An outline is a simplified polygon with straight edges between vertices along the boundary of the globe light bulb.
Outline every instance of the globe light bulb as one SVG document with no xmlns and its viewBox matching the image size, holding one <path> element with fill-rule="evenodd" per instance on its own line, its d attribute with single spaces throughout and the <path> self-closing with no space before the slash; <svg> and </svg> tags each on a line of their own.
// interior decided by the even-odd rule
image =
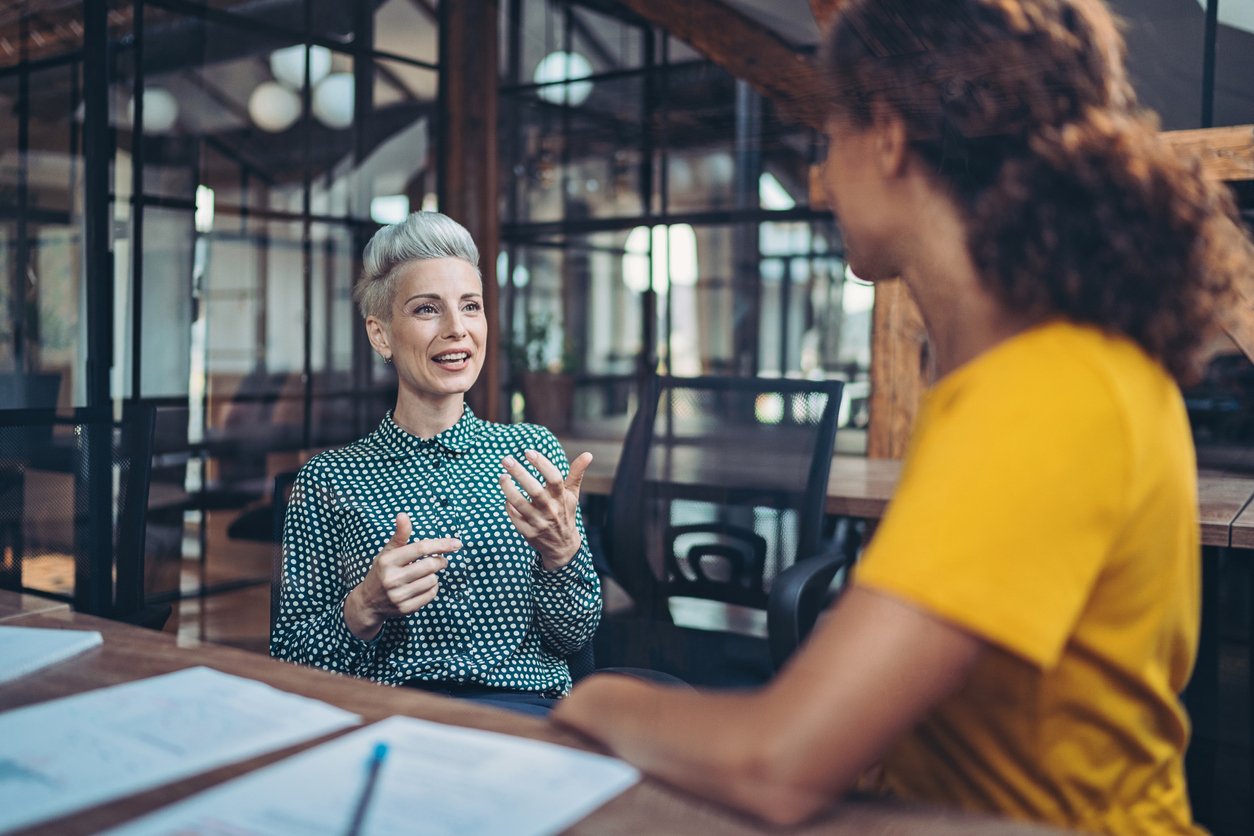
<svg viewBox="0 0 1254 836">
<path fill-rule="evenodd" d="M 169 91 L 158 87 L 148 87 L 143 92 L 143 133 L 148 134 L 162 134 L 170 132 L 176 124 L 179 112 L 178 100 Z M 133 97 L 128 104 L 128 119 L 133 125 L 135 114 L 135 103 Z"/>
<path fill-rule="evenodd" d="M 276 82 L 270 81 L 259 85 L 250 96 L 248 103 L 248 112 L 254 123 L 263 130 L 273 133 L 278 133 L 286 130 L 299 118 L 301 111 L 301 101 L 299 96 L 286 87 Z"/>
<path fill-rule="evenodd" d="M 588 59 L 578 53 L 558 51 L 545 56 L 537 65 L 533 75 L 534 83 L 551 85 L 538 88 L 536 92 L 539 97 L 553 104 L 568 104 L 572 106 L 580 106 L 586 101 L 593 89 L 593 82 L 586 78 L 592 74 L 592 67 Z M 565 84 L 558 84 L 554 82 L 570 82 Z"/>
<path fill-rule="evenodd" d="M 324 79 L 314 88 L 312 100 L 312 109 L 315 116 L 326 126 L 335 129 L 344 129 L 352 124 L 354 112 L 354 79 L 351 73 L 332 73 Z"/>
<path fill-rule="evenodd" d="M 301 43 L 277 50 L 270 55 L 269 64 L 272 73 L 277 80 L 292 90 L 299 90 L 303 85 L 305 70 L 305 54 L 306 46 Z M 309 46 L 310 85 L 315 85 L 330 73 L 332 64 L 332 54 L 328 48 L 317 45 Z"/>
</svg>

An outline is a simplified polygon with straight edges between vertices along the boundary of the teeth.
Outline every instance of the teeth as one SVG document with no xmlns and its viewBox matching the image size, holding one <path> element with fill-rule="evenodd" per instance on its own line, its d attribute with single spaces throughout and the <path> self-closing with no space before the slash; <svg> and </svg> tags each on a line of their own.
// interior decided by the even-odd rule
<svg viewBox="0 0 1254 836">
<path fill-rule="evenodd" d="M 452 353 L 440 355 L 433 359 L 437 362 L 459 362 L 468 359 L 469 355 L 467 352 L 456 352 Z"/>
</svg>

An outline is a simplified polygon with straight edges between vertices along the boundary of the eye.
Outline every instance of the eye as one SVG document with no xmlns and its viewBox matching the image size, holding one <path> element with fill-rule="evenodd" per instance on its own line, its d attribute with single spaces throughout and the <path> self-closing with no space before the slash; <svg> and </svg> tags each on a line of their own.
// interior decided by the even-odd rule
<svg viewBox="0 0 1254 836">
<path fill-rule="evenodd" d="M 468 301 L 463 306 L 463 311 L 473 312 L 477 312 L 482 309 L 482 305 L 477 301 Z"/>
<path fill-rule="evenodd" d="M 438 313 L 436 306 L 429 303 L 424 303 L 419 305 L 414 309 L 414 313 L 418 315 L 432 315 Z"/>
</svg>

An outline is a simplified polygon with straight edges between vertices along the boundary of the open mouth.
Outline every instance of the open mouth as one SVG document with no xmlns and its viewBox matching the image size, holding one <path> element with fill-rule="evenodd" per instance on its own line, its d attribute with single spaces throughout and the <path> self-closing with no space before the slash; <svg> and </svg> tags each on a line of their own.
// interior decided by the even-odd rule
<svg viewBox="0 0 1254 836">
<path fill-rule="evenodd" d="M 431 359 L 436 363 L 447 366 L 455 366 L 466 362 L 470 356 L 469 352 L 463 351 L 456 351 L 438 355 Z"/>
</svg>

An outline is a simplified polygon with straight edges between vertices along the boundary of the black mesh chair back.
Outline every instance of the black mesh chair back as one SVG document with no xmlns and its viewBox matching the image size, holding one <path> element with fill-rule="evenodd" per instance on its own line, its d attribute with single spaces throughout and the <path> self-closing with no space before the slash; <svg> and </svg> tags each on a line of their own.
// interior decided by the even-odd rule
<svg viewBox="0 0 1254 836">
<path fill-rule="evenodd" d="M 797 560 L 821 552 L 822 526 L 842 382 L 712 377 L 689 378 L 655 377 L 646 383 L 640 409 L 625 442 L 611 500 L 608 550 L 613 574 L 635 601 L 638 611 L 653 619 L 669 620 L 668 599 L 679 596 L 706 599 L 765 610 L 772 579 Z"/>
<path fill-rule="evenodd" d="M 21 592 L 32 592 L 70 602 L 78 612 L 154 625 L 165 617 L 146 608 L 144 572 L 146 513 L 151 466 L 153 411 L 149 405 L 126 405 L 121 423 L 114 423 L 109 409 L 80 409 L 63 416 L 49 410 L 0 410 L 0 587 Z"/>
<path fill-rule="evenodd" d="M 269 509 L 270 517 L 270 529 L 273 533 L 275 544 L 281 544 L 286 511 L 293 486 L 297 476 L 297 471 L 279 472 L 274 478 L 272 489 L 272 501 Z M 272 557 L 270 595 L 270 635 L 273 636 L 275 624 L 278 617 L 283 571 L 283 549 L 279 546 L 273 550 Z"/>
</svg>

